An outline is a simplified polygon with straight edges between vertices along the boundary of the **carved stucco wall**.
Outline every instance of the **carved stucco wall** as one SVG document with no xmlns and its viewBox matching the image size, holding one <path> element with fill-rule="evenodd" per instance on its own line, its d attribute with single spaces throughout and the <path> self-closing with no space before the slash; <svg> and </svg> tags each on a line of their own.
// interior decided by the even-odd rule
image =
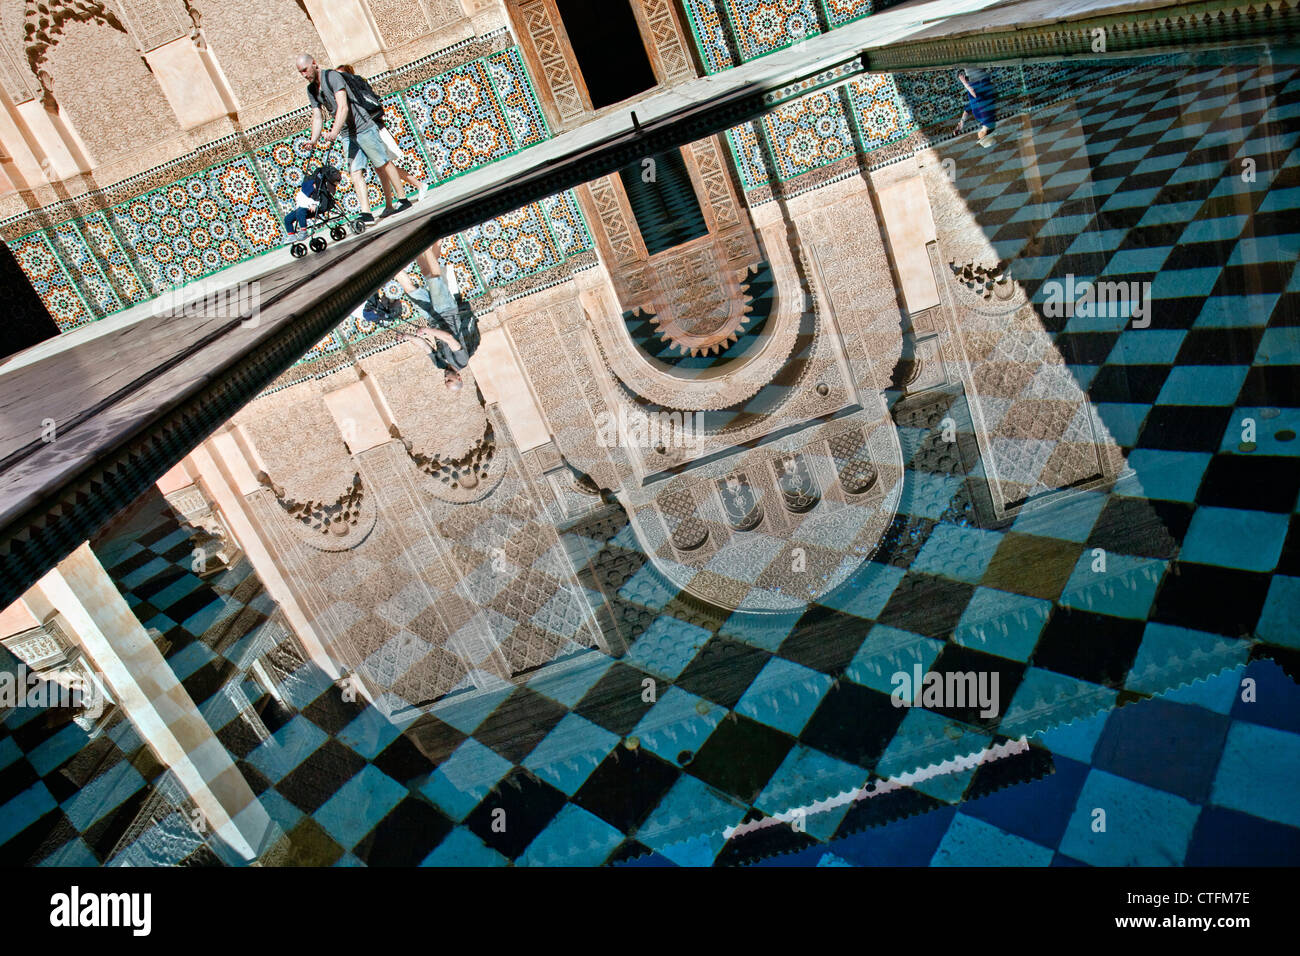
<svg viewBox="0 0 1300 956">
<path fill-rule="evenodd" d="M 432 31 L 442 28 L 456 21 L 464 14 L 457 0 L 366 0 L 384 45 L 389 48 L 398 47 Z"/>
<path fill-rule="evenodd" d="M 53 81 L 54 94 L 97 163 L 105 163 L 131 153 L 148 153 L 148 147 L 178 135 L 181 130 L 165 98 L 128 34 L 101 23 L 67 23 L 56 45 L 48 52 L 45 63 Z"/>
<path fill-rule="evenodd" d="M 293 68 L 292 58 L 299 53 L 310 53 L 323 63 L 329 62 L 319 34 L 301 6 L 294 0 L 190 0 L 192 6 L 201 13 L 203 34 L 218 60 L 242 110 L 289 92 L 304 84 Z"/>
<path fill-rule="evenodd" d="M 1016 261 L 1008 263 L 1008 280 L 987 295 L 983 286 L 971 289 L 954 274 L 948 263 L 998 269 L 999 256 L 942 167 L 943 148 L 929 154 L 920 166 L 935 221 L 937 241 L 931 252 L 935 280 L 942 298 L 943 359 L 961 381 L 970 401 L 973 423 L 993 492 L 993 505 L 999 518 L 1015 512 L 1027 501 L 1038 503 L 1062 489 L 1101 483 L 1116 477 L 1124 468 L 1122 453 L 1056 347 L 1023 288 L 1015 281 Z"/>
<path fill-rule="evenodd" d="M 265 465 L 266 473 L 292 498 L 298 500 L 333 501 L 353 480 L 356 469 L 335 421 L 325 403 L 321 380 L 311 380 L 292 390 L 266 396 L 239 413 L 234 420 L 242 429 Z"/>
<path fill-rule="evenodd" d="M 0 80 L 5 92 L 14 103 L 21 103 L 39 94 L 39 87 L 28 66 L 23 40 L 25 0 L 0 0 Z"/>
</svg>

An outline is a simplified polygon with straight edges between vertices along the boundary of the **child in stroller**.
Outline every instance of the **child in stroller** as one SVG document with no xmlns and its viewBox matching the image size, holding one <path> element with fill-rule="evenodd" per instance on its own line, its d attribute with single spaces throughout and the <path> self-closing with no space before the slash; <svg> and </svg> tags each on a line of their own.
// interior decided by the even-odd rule
<svg viewBox="0 0 1300 956">
<path fill-rule="evenodd" d="M 318 166 L 304 179 L 295 197 L 295 208 L 285 215 L 284 222 L 292 255 L 297 259 L 306 254 L 309 245 L 300 240 L 310 237 L 310 249 L 315 252 L 323 251 L 327 244 L 323 237 L 310 235 L 318 228 L 329 226 L 329 236 L 337 242 L 347 236 L 343 226 L 347 215 L 342 205 L 337 202 L 336 193 L 343 174 L 337 168 L 327 162 Z M 353 233 L 359 235 L 365 227 L 360 221 L 353 221 L 351 225 Z"/>
<path fill-rule="evenodd" d="M 311 174 L 305 177 L 295 197 L 296 207 L 284 217 L 285 228 L 291 239 L 297 239 L 301 230 L 305 231 L 309 218 L 327 215 L 335 205 L 335 191 L 341 175 L 337 169 L 326 164 L 317 167 Z"/>
</svg>

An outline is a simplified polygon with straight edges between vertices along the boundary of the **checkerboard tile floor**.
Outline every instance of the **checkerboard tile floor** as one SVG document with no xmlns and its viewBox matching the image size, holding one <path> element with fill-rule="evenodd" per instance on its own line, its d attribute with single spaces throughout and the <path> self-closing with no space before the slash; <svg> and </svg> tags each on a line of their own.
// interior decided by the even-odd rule
<svg viewBox="0 0 1300 956">
<path fill-rule="evenodd" d="M 800 615 L 727 615 L 668 589 L 636 547 L 625 517 L 613 508 L 564 530 L 572 553 L 592 556 L 580 574 L 628 651 L 619 659 L 582 649 L 519 686 L 456 698 L 403 728 L 342 697 L 329 681 L 267 632 L 276 610 L 246 571 L 207 581 L 189 572 L 184 530 L 156 508 L 97 548 L 143 623 L 171 643 L 165 654 L 284 835 L 276 861 L 321 865 L 891 863 L 1139 863 L 1296 862 L 1300 824 L 1284 800 L 1295 788 L 1300 589 L 1300 466 L 1294 445 L 1300 417 L 1297 275 L 1295 142 L 1300 136 L 1300 70 L 1237 59 L 1136 73 L 1031 116 L 1042 194 L 1034 196 L 1004 145 L 954 141 L 963 196 L 1040 303 L 1048 275 L 1152 281 L 1151 328 L 1073 317 L 1047 329 L 1133 469 L 1112 490 L 1080 492 L 1004 523 L 991 520 L 981 465 L 971 454 L 968 398 L 954 390 L 894 404 L 907 467 L 902 505 L 879 550 L 846 586 Z M 127 728 L 89 742 L 38 714 L 15 712 L 0 740 L 0 856 L 18 862 L 107 862 L 137 846 L 164 845 L 177 816 L 156 808 L 162 774 Z M 1003 707 L 988 719 L 973 709 L 894 708 L 889 697 L 892 673 L 922 670 L 997 672 Z M 276 696 L 245 678 L 250 646 L 276 664 Z M 979 765 L 941 772 L 945 762 L 1025 738 L 1029 746 Z M 798 807 L 810 808 L 803 833 L 784 825 L 732 831 Z M 833 798 L 917 771 L 906 786 L 853 801 Z M 174 862 L 213 862 L 212 852 L 180 841 Z M 959 423 L 958 455 L 938 435 L 944 417 Z M 1108 810 L 1107 835 L 1086 827 L 1093 808 Z M 1176 757 L 1153 761 L 1151 748 L 1172 739 Z M 1257 703 L 1239 700 L 1244 676 L 1257 682 Z M 1241 158 L 1256 159 L 1252 182 L 1236 174 Z M 1135 832 L 1134 816 L 1162 821 L 1152 832 Z"/>
</svg>

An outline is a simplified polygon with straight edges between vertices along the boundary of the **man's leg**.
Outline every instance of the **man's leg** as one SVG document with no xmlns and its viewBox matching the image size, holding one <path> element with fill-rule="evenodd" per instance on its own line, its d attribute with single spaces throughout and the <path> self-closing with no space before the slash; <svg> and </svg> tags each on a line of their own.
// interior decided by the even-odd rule
<svg viewBox="0 0 1300 956">
<path fill-rule="evenodd" d="M 356 139 L 350 136 L 343 136 L 342 141 L 345 145 L 345 153 L 349 169 L 349 177 L 353 186 L 361 214 L 367 216 L 373 216 L 368 194 L 365 172 L 366 159 Z"/>
<path fill-rule="evenodd" d="M 425 277 L 425 285 L 428 291 L 431 304 L 453 327 L 458 307 L 444 280 L 439 260 L 441 239 L 416 258 Z"/>
</svg>

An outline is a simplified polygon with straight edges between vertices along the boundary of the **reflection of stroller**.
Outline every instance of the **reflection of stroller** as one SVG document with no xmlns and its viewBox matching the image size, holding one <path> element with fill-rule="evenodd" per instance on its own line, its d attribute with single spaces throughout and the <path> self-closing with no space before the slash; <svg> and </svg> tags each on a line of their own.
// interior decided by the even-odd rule
<svg viewBox="0 0 1300 956">
<path fill-rule="evenodd" d="M 315 234 L 318 230 L 328 227 L 330 238 L 337 242 L 343 240 L 347 234 L 344 228 L 348 217 L 336 194 L 342 175 L 339 169 L 328 162 L 329 147 L 326 148 L 326 161 L 305 177 L 298 192 L 296 208 L 284 217 L 285 228 L 296 241 L 291 244 L 290 251 L 293 257 L 300 258 L 306 255 L 308 248 L 318 253 L 326 249 L 327 243 L 324 237 Z M 349 223 L 353 234 L 359 235 L 365 230 L 365 224 L 357 219 Z M 302 237 L 310 237 L 308 242 L 303 242 Z"/>
</svg>

